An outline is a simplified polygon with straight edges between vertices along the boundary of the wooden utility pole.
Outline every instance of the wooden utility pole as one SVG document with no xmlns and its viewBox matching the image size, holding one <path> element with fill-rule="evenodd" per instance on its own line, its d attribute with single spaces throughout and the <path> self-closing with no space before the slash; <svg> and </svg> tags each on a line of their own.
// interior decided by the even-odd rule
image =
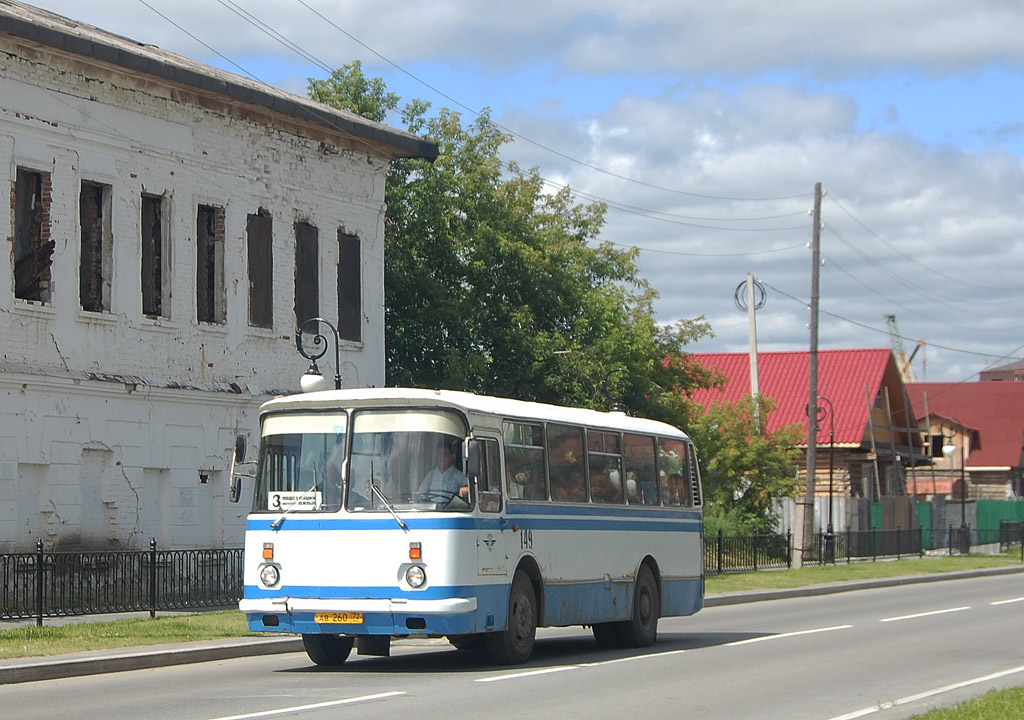
<svg viewBox="0 0 1024 720">
<path fill-rule="evenodd" d="M 822 187 L 820 182 L 815 184 L 814 196 L 812 243 L 812 268 L 810 310 L 809 396 L 807 408 L 808 424 L 808 438 L 806 458 L 806 483 L 803 510 L 800 566 L 806 557 L 810 556 L 814 546 L 813 524 L 816 477 L 816 444 L 817 422 L 818 372 L 818 340 L 819 286 L 821 259 L 820 240 Z"/>
</svg>

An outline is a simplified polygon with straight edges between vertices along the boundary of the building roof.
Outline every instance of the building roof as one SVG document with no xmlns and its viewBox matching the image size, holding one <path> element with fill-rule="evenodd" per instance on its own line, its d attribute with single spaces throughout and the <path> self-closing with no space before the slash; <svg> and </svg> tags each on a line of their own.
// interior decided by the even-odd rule
<svg viewBox="0 0 1024 720">
<path fill-rule="evenodd" d="M 856 349 L 852 350 L 824 350 L 818 352 L 818 395 L 831 401 L 834 412 L 835 445 L 859 446 L 865 435 L 870 409 L 884 381 L 893 382 L 893 377 L 898 378 L 898 371 L 890 349 Z M 799 424 L 806 438 L 809 391 L 809 351 L 795 352 L 763 352 L 758 355 L 759 392 L 775 401 L 776 410 L 770 414 L 767 429 L 771 432 L 792 424 Z M 691 398 L 706 407 L 718 401 L 734 402 L 750 392 L 750 359 L 747 353 L 694 354 L 695 360 L 708 367 L 718 368 L 727 379 L 722 389 L 702 389 L 690 392 Z M 826 416 L 820 423 L 818 442 L 827 441 L 831 423 Z M 892 403 L 902 405 L 902 398 L 891 398 Z"/>
<path fill-rule="evenodd" d="M 0 0 L 0 33 L 71 55 L 118 67 L 132 74 L 143 74 L 196 91 L 214 94 L 232 101 L 259 107 L 317 127 L 324 131 L 339 133 L 361 141 L 394 158 L 403 157 L 434 160 L 439 152 L 436 144 L 412 134 L 397 130 L 347 111 L 336 109 L 313 100 L 279 90 L 257 81 L 203 64 L 173 53 L 13 0 Z"/>
<path fill-rule="evenodd" d="M 1024 443 L 1024 383 L 976 382 L 959 383 L 911 383 L 906 386 L 917 419 L 925 419 L 925 396 L 928 413 L 933 419 L 937 416 L 955 421 L 963 427 L 977 429 L 981 447 L 974 446 L 968 456 L 967 467 L 984 468 L 1012 468 L 1021 466 Z"/>
</svg>

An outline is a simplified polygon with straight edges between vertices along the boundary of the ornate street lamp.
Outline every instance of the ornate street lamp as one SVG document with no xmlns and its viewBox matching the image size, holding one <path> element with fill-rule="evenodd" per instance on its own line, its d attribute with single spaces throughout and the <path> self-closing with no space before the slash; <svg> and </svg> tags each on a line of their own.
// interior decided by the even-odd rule
<svg viewBox="0 0 1024 720">
<path fill-rule="evenodd" d="M 325 389 L 326 385 L 326 380 L 320 371 L 316 361 L 326 354 L 328 347 L 327 338 L 320 333 L 320 323 L 326 325 L 332 332 L 334 337 L 335 357 L 335 389 L 341 389 L 342 383 L 340 372 L 340 336 L 336 327 L 326 319 L 317 317 L 309 319 L 302 323 L 296 331 L 296 346 L 299 353 L 311 361 L 309 368 L 299 381 L 303 392 L 313 392 Z M 315 334 L 313 341 L 314 348 L 320 348 L 319 351 L 307 352 L 303 345 L 302 338 L 304 329 L 312 323 Z"/>
</svg>

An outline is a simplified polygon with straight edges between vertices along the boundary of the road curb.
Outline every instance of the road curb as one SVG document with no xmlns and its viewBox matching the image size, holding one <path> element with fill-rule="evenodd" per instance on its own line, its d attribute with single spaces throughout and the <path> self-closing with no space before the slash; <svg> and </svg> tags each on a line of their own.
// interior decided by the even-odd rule
<svg viewBox="0 0 1024 720">
<path fill-rule="evenodd" d="M 186 643 L 148 648 L 127 648 L 123 650 L 100 651 L 46 658 L 22 658 L 4 662 L 0 667 L 0 685 L 151 668 L 245 657 L 303 651 L 302 638 L 289 636 L 278 638 L 252 638 L 228 641 L 213 641 L 201 643 Z"/>
<path fill-rule="evenodd" d="M 704 607 L 712 607 L 797 597 L 810 597 L 868 589 L 981 577 L 986 576 L 1024 573 L 1024 566 L 1012 566 L 1008 567 L 991 568 L 922 575 L 915 575 L 836 583 L 831 583 L 794 588 L 717 594 L 704 597 Z"/>
</svg>

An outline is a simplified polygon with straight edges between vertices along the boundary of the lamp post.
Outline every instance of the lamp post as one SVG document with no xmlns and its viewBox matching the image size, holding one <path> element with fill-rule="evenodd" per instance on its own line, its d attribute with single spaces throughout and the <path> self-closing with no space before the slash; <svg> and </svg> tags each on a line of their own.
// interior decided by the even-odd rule
<svg viewBox="0 0 1024 720">
<path fill-rule="evenodd" d="M 970 541 L 966 523 L 966 489 L 965 470 L 967 455 L 967 445 L 969 434 L 965 434 L 961 441 L 961 466 L 960 470 L 961 484 L 960 504 L 961 508 L 961 522 L 958 546 L 960 553 L 965 555 L 969 554 Z M 943 454 L 950 463 L 950 468 L 952 471 L 952 459 L 957 447 L 953 444 L 953 437 L 951 433 L 949 444 L 944 444 L 942 450 Z M 965 427 L 957 418 L 948 418 L 966 431 Z"/>
<path fill-rule="evenodd" d="M 828 408 L 816 406 L 815 418 L 816 430 L 818 421 L 827 416 L 830 422 L 829 439 L 829 484 L 828 507 L 828 518 L 827 531 L 825 537 L 825 561 L 834 563 L 835 557 L 835 538 L 833 522 L 833 503 L 834 445 L 834 407 L 832 402 L 826 397 L 818 395 L 817 400 L 827 402 Z"/>
<path fill-rule="evenodd" d="M 299 353 L 312 362 L 300 381 L 300 385 L 304 393 L 322 390 L 326 387 L 326 380 L 320 371 L 316 361 L 326 354 L 328 347 L 327 338 L 320 333 L 320 323 L 326 325 L 332 332 L 334 337 L 335 359 L 335 389 L 341 389 L 342 383 L 340 372 L 340 336 L 336 327 L 326 319 L 318 317 L 314 317 L 303 322 L 296 331 L 296 346 Z M 319 351 L 307 352 L 303 345 L 302 338 L 303 330 L 312 323 L 315 334 L 313 342 L 314 349 L 323 346 Z"/>
</svg>

